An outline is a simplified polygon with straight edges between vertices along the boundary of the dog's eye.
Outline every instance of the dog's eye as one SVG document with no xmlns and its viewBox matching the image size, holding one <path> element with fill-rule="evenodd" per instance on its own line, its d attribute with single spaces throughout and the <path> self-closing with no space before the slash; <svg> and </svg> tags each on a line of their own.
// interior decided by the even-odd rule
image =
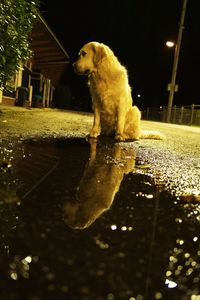
<svg viewBox="0 0 200 300">
<path fill-rule="evenodd" d="M 86 56 L 87 53 L 84 51 L 82 51 L 81 54 L 81 56 L 84 56 L 82 57 Z"/>
</svg>

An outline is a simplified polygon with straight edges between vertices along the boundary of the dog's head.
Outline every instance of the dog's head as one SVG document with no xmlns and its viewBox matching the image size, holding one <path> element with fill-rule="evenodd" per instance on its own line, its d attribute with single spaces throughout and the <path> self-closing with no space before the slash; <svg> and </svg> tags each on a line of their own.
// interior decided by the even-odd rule
<svg viewBox="0 0 200 300">
<path fill-rule="evenodd" d="M 81 75 L 88 75 L 95 71 L 97 69 L 98 65 L 105 57 L 109 55 L 111 51 L 108 46 L 105 45 L 101 43 L 95 42 L 90 42 L 83 46 L 79 52 L 79 57 L 78 59 L 73 65 L 75 72 Z"/>
</svg>

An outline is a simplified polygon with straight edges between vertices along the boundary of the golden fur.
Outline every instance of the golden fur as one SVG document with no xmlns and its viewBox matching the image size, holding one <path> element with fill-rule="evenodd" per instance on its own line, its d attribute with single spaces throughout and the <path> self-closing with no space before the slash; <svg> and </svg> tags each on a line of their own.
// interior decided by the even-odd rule
<svg viewBox="0 0 200 300">
<path fill-rule="evenodd" d="M 121 65 L 121 64 L 110 48 L 102 43 L 94 42 L 90 42 L 84 46 L 80 51 L 78 60 L 73 65 L 76 72 L 82 75 L 88 75 L 88 82 L 92 99 L 94 115 L 94 120 L 92 129 L 89 135 L 90 137 L 95 138 L 101 133 L 103 135 L 114 135 L 117 141 L 132 140 L 142 138 L 162 138 L 160 134 L 155 133 L 151 134 L 149 133 L 142 136 L 140 120 L 141 120 L 141 115 L 140 111 L 136 106 L 132 106 L 132 102 L 131 89 L 128 80 L 127 71 L 125 67 Z"/>
</svg>

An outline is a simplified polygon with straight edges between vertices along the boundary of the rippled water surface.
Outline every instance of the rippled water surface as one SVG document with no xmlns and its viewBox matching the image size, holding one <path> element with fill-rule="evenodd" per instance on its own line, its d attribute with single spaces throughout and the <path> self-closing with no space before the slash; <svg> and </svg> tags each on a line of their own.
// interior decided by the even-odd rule
<svg viewBox="0 0 200 300">
<path fill-rule="evenodd" d="M 94 300 L 112 300 L 116 299 L 139 300 L 163 299 L 168 300 L 200 300 L 200 257 L 199 238 L 200 206 L 199 202 L 182 201 L 155 184 L 155 180 L 148 172 L 149 166 L 142 163 L 138 158 L 138 154 L 134 144 L 114 144 L 106 140 L 95 142 L 95 140 L 73 139 L 53 140 L 36 140 L 7 143 L 2 141 L 0 151 L 0 272 L 0 300 Z"/>
</svg>

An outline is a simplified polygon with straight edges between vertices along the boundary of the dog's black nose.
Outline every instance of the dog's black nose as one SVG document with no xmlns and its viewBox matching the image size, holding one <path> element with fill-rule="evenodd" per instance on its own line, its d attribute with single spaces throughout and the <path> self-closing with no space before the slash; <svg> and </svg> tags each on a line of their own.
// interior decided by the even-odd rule
<svg viewBox="0 0 200 300">
<path fill-rule="evenodd" d="M 77 66 L 76 62 L 73 63 L 73 68 L 75 73 L 78 73 Z"/>
<path fill-rule="evenodd" d="M 76 63 L 75 61 L 72 65 L 74 69 L 75 71 L 76 69 Z"/>
</svg>

